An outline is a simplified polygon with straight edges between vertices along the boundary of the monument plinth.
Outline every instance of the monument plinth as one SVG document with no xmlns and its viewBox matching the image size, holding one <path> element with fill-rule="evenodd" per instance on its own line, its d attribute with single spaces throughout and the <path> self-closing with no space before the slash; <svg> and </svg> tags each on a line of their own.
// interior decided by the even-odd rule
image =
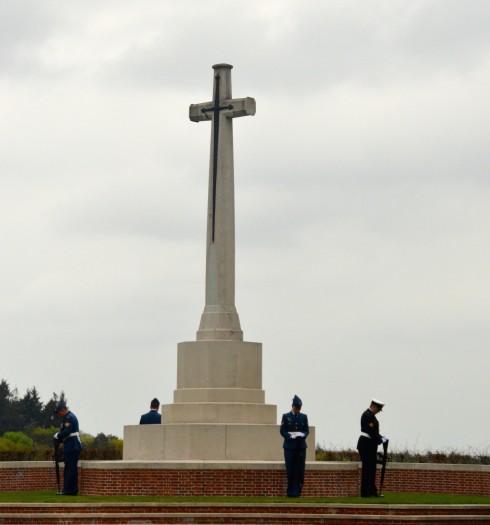
<svg viewBox="0 0 490 525">
<path fill-rule="evenodd" d="M 178 343 L 177 382 L 173 403 L 162 406 L 162 425 L 126 426 L 124 430 L 124 446 L 123 459 L 128 460 L 283 460 L 282 441 L 279 431 L 276 406 L 265 404 L 265 394 L 262 388 L 262 347 L 260 343 L 243 341 L 243 334 L 235 304 L 235 221 L 234 196 L 233 118 L 255 114 L 256 108 L 254 98 L 232 99 L 231 64 L 214 65 L 213 101 L 190 105 L 189 118 L 193 122 L 212 121 L 209 175 L 207 225 L 205 304 L 195 341 Z M 308 460 L 314 460 L 315 430 L 310 427 Z"/>
</svg>

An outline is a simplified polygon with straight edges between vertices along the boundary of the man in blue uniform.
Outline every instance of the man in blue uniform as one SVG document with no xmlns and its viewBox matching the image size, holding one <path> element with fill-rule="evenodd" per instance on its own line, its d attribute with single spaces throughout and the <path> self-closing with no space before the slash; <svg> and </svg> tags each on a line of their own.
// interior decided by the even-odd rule
<svg viewBox="0 0 490 525">
<path fill-rule="evenodd" d="M 292 408 L 290 412 L 283 415 L 280 428 L 280 432 L 284 439 L 283 445 L 287 477 L 287 497 L 299 497 L 303 488 L 307 445 L 305 440 L 309 433 L 308 419 L 306 415 L 301 413 L 302 404 L 301 400 L 296 394 L 293 399 Z"/>
<path fill-rule="evenodd" d="M 379 433 L 379 423 L 376 417 L 377 413 L 381 412 L 385 404 L 377 399 L 373 399 L 368 409 L 361 415 L 361 434 L 358 441 L 357 447 L 362 464 L 361 497 L 378 497 L 375 481 L 376 476 L 377 450 L 378 445 L 386 441 L 388 439 Z"/>
<path fill-rule="evenodd" d="M 64 401 L 60 401 L 56 406 L 54 411 L 62 420 L 59 431 L 53 436 L 63 444 L 64 469 L 63 482 L 63 489 L 60 495 L 69 496 L 76 496 L 78 493 L 78 468 L 77 466 L 82 446 L 79 435 L 79 424 L 76 416 L 69 410 Z"/>
<path fill-rule="evenodd" d="M 140 424 L 161 424 L 161 414 L 158 412 L 160 404 L 158 399 L 154 398 L 151 402 L 150 407 L 150 411 L 147 413 L 142 415 L 140 419 Z"/>
</svg>

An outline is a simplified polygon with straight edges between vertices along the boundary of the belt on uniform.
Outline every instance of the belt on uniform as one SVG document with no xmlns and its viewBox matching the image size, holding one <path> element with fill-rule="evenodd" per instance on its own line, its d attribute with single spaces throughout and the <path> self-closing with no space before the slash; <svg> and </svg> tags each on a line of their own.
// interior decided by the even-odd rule
<svg viewBox="0 0 490 525">
<path fill-rule="evenodd" d="M 361 432 L 361 436 L 363 436 L 367 438 L 372 439 L 372 437 L 368 434 L 364 432 Z"/>
</svg>

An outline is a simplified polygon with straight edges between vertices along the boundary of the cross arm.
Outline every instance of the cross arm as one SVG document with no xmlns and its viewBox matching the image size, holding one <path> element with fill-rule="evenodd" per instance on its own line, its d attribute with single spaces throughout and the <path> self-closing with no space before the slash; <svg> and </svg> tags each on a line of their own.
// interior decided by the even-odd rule
<svg viewBox="0 0 490 525">
<path fill-rule="evenodd" d="M 256 100 L 250 97 L 245 98 L 237 99 L 226 99 L 221 101 L 221 105 L 224 107 L 232 105 L 232 109 L 222 109 L 221 112 L 226 118 L 232 118 L 251 115 L 252 117 L 256 112 Z M 209 111 L 210 108 L 213 108 L 214 102 L 206 102 L 208 103 L 191 104 L 189 108 L 189 117 L 191 121 L 196 122 L 212 120 L 213 116 L 213 111 Z M 205 112 L 202 110 L 204 109 L 208 110 Z"/>
</svg>

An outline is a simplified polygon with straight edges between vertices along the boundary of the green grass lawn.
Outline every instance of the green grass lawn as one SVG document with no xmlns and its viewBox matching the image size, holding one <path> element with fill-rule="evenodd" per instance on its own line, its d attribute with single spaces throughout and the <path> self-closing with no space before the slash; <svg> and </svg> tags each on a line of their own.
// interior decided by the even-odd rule
<svg viewBox="0 0 490 525">
<path fill-rule="evenodd" d="M 57 496 L 54 491 L 30 491 L 28 492 L 0 492 L 0 503 L 80 503 L 123 502 L 135 503 L 144 502 L 160 502 L 167 503 L 171 502 L 236 503 L 294 503 L 300 505 L 306 503 L 338 503 L 361 504 L 483 504 L 490 505 L 490 496 L 472 496 L 437 494 L 399 493 L 386 493 L 383 498 L 370 498 L 366 499 L 356 498 L 297 498 L 235 497 L 172 497 L 130 496 L 89 496 L 67 497 Z"/>
</svg>

